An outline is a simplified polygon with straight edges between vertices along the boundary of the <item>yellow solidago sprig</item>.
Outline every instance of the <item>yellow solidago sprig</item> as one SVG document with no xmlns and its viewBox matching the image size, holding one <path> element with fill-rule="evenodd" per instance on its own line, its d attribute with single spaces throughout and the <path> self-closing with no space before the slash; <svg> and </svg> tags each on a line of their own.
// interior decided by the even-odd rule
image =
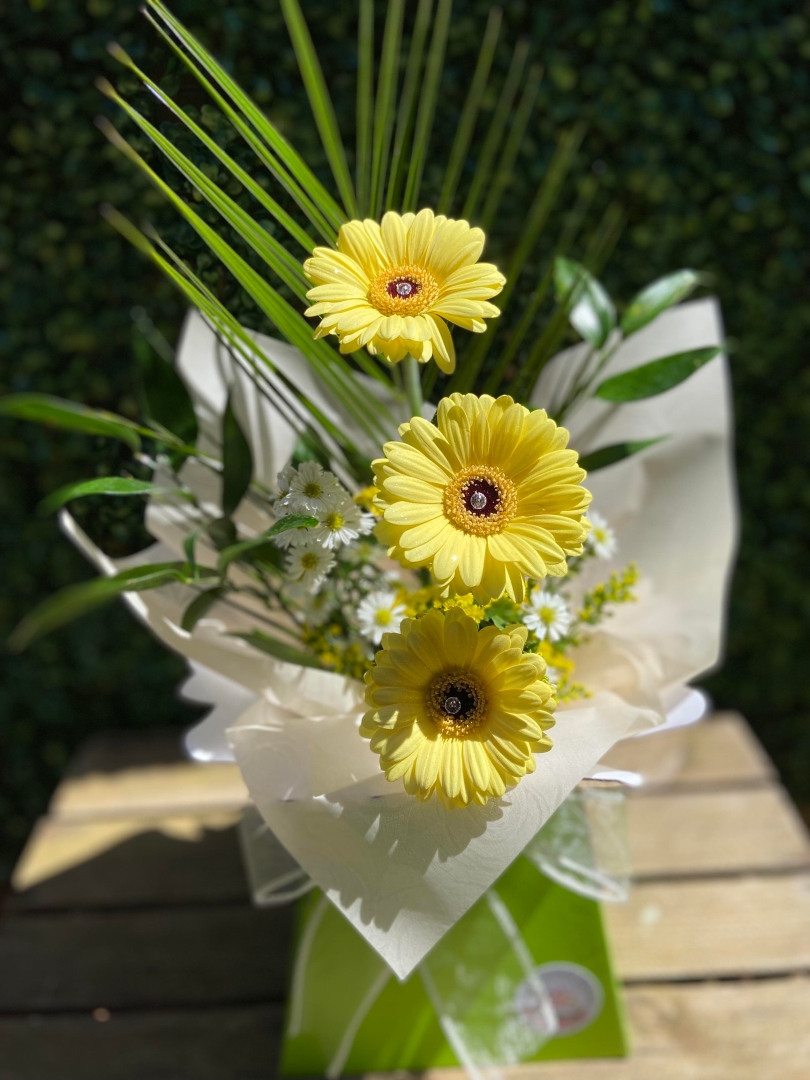
<svg viewBox="0 0 810 1080">
<path fill-rule="evenodd" d="M 485 319 L 499 316 L 500 310 L 488 301 L 502 290 L 506 280 L 493 264 L 478 263 L 484 244 L 484 233 L 465 221 L 448 219 L 425 208 L 417 214 L 388 212 L 379 223 L 369 219 L 349 222 L 340 228 L 336 250 L 318 246 L 304 265 L 304 273 L 315 285 L 306 295 L 313 302 L 305 315 L 322 317 L 314 336 L 337 335 L 342 352 L 351 352 L 365 346 L 372 355 L 382 354 L 389 362 L 398 362 L 408 355 L 423 363 L 433 358 L 445 374 L 455 369 L 455 348 L 447 322 L 478 333 L 486 329 Z"/>
<path fill-rule="evenodd" d="M 541 580 L 548 575 L 563 577 L 567 571 L 566 557 L 581 555 L 589 524 L 584 516 L 592 496 L 582 485 L 585 476 L 575 451 L 567 449 L 569 435 L 541 410 L 531 411 L 508 396 L 498 397 L 454 394 L 439 403 L 435 425 L 416 416 L 398 429 L 402 441 L 384 444 L 385 457 L 374 462 L 377 507 L 384 513 L 374 533 L 404 567 L 428 567 L 446 595 L 472 593 L 479 602 L 498 598 L 505 593 L 518 603 L 524 599 L 526 577 Z"/>
<path fill-rule="evenodd" d="M 389 781 L 402 780 L 407 791 L 426 801 L 435 792 L 444 805 L 460 807 L 497 798 L 535 768 L 534 754 L 551 749 L 552 741 L 546 731 L 553 725 L 552 713 L 556 705 L 552 686 L 544 679 L 545 663 L 541 656 L 523 651 L 527 636 L 526 627 L 516 625 L 502 631 L 492 625 L 480 630 L 474 620 L 457 608 L 444 612 L 434 609 L 417 619 L 405 619 L 398 632 L 384 635 L 373 666 L 365 675 L 368 709 L 359 732 L 370 739 L 371 750 L 380 755 L 380 764 Z"/>
</svg>

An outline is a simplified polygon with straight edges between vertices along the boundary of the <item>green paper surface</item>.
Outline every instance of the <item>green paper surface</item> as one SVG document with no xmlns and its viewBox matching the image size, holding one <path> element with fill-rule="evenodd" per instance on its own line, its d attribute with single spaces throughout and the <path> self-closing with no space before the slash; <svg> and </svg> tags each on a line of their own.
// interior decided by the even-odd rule
<svg viewBox="0 0 810 1080">
<path fill-rule="evenodd" d="M 281 1072 L 288 1076 L 322 1074 L 339 1060 L 343 1074 L 461 1065 L 445 1037 L 418 970 L 401 984 L 337 909 L 317 891 L 300 902 L 296 966 L 288 1004 Z M 539 973 L 549 987 L 559 982 L 552 994 L 556 1008 L 579 1030 L 558 1034 L 520 1060 L 624 1056 L 629 1048 L 619 992 L 611 964 L 599 904 L 577 895 L 547 879 L 525 858 L 518 858 L 494 886 L 537 965 L 556 965 Z M 434 949 L 429 958 L 429 970 L 441 970 L 443 948 L 450 963 L 469 946 L 473 953 L 491 947 L 499 958 L 461 1001 L 461 1021 L 473 1032 L 504 1005 L 497 1001 L 492 988 L 508 980 L 507 967 L 516 963 L 483 897 Z M 600 1010 L 594 999 L 584 1014 L 569 991 L 572 979 L 576 987 L 592 985 L 603 998 Z M 511 1013 L 520 1014 L 520 993 L 506 1003 Z"/>
</svg>

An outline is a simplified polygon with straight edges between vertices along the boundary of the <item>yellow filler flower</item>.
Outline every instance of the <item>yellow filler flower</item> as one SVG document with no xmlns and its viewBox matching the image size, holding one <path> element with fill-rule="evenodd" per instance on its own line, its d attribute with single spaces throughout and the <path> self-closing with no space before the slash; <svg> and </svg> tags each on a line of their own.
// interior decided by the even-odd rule
<svg viewBox="0 0 810 1080">
<path fill-rule="evenodd" d="M 484 233 L 464 221 L 447 219 L 426 209 L 415 215 L 388 212 L 380 223 L 370 220 L 348 222 L 340 228 L 336 250 L 319 246 L 304 264 L 304 272 L 315 285 L 306 295 L 314 303 L 304 314 L 323 317 L 314 337 L 337 334 L 342 352 L 351 352 L 365 346 L 372 355 L 381 354 L 390 362 L 398 362 L 409 354 L 422 363 L 433 357 L 442 371 L 449 373 L 455 369 L 455 349 L 447 321 L 479 334 L 486 329 L 485 319 L 499 316 L 499 309 L 487 301 L 500 292 L 506 280 L 493 264 L 478 263 L 484 244 Z"/>
<path fill-rule="evenodd" d="M 518 603 L 524 599 L 526 577 L 564 576 L 567 570 L 566 556 L 581 555 L 589 523 L 583 518 L 592 497 L 581 485 L 586 473 L 577 465 L 577 452 L 566 449 L 569 433 L 540 410 L 530 411 L 507 396 L 498 397 L 453 394 L 439 403 L 435 425 L 416 416 L 398 429 L 402 442 L 388 442 L 383 448 L 385 457 L 374 462 L 377 507 L 384 513 L 374 533 L 404 567 L 428 566 L 445 593 L 472 593 L 479 600 L 498 598 L 505 592 Z"/>
<path fill-rule="evenodd" d="M 534 753 L 550 750 L 553 740 L 545 733 L 554 723 L 551 715 L 556 704 L 551 686 L 543 678 L 546 663 L 538 655 L 522 652 L 528 632 L 524 626 L 513 626 L 502 632 L 492 625 L 479 631 L 474 621 L 456 608 L 445 613 L 434 609 L 417 620 L 404 620 L 398 633 L 385 634 L 374 665 L 365 675 L 368 709 L 359 732 L 369 739 L 388 780 L 403 779 L 406 791 L 425 801 L 435 791 L 445 805 L 463 806 L 502 796 L 507 788 L 535 769 Z"/>
</svg>

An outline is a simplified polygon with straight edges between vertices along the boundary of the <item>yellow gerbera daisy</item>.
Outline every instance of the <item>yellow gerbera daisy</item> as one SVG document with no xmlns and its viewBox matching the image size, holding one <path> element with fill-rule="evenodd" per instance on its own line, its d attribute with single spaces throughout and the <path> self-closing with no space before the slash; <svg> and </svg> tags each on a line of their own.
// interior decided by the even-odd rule
<svg viewBox="0 0 810 1080">
<path fill-rule="evenodd" d="M 501 631 L 492 625 L 479 631 L 474 621 L 458 609 L 443 612 L 433 609 L 419 619 L 405 619 L 398 633 L 385 634 L 373 667 L 365 674 L 367 711 L 359 732 L 369 738 L 388 780 L 403 779 L 406 791 L 425 801 L 435 791 L 446 805 L 463 806 L 502 796 L 507 788 L 535 769 L 534 753 L 550 750 L 552 741 L 545 731 L 554 724 L 551 714 L 556 704 L 551 686 L 543 678 L 546 664 L 539 655 L 523 652 L 528 630 L 520 625 Z"/>
<path fill-rule="evenodd" d="M 454 394 L 439 403 L 435 425 L 416 417 L 398 429 L 402 440 L 384 445 L 385 457 L 374 462 L 377 505 L 384 513 L 375 529 L 376 535 L 403 566 L 428 566 L 446 593 L 473 593 L 477 599 L 498 598 L 505 592 L 518 603 L 523 601 L 526 575 L 536 580 L 567 573 L 566 556 L 581 555 L 589 524 L 582 518 L 592 497 L 581 484 L 586 474 L 578 465 L 576 452 L 566 449 L 569 435 L 541 410 L 530 411 L 510 398 Z"/>
<path fill-rule="evenodd" d="M 304 272 L 316 286 L 306 294 L 313 303 L 305 315 L 323 317 L 314 336 L 338 335 L 341 352 L 350 352 L 364 346 L 373 354 L 381 353 L 390 363 L 399 361 L 409 354 L 422 363 L 433 357 L 444 373 L 455 370 L 455 348 L 446 320 L 476 333 L 486 330 L 485 319 L 499 316 L 499 309 L 487 301 L 500 292 L 506 280 L 494 265 L 477 262 L 483 248 L 485 233 L 463 221 L 447 219 L 426 208 L 415 215 L 388 212 L 380 223 L 370 220 L 348 222 L 339 229 L 337 251 L 319 246 L 304 264 Z"/>
</svg>

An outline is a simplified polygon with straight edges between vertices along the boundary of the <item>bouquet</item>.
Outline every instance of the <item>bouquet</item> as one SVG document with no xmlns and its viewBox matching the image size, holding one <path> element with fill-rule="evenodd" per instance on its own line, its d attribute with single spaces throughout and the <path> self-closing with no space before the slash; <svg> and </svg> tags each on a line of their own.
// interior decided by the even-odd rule
<svg viewBox="0 0 810 1080">
<path fill-rule="evenodd" d="M 126 113 L 139 135 L 128 141 L 104 118 L 100 129 L 151 179 L 260 313 L 273 336 L 246 327 L 222 304 L 210 273 L 192 268 L 148 225 L 138 228 L 109 206 L 104 217 L 174 281 L 191 305 L 174 364 L 156 366 L 149 410 L 141 423 L 40 394 L 11 395 L 0 402 L 4 413 L 118 439 L 150 473 L 77 481 L 45 500 L 103 576 L 52 597 L 17 627 L 17 648 L 117 595 L 193 668 L 184 693 L 216 707 L 187 740 L 199 760 L 235 756 L 263 819 L 293 859 L 400 978 L 404 978 L 510 866 L 584 777 L 618 778 L 598 762 L 618 740 L 700 715 L 705 703 L 686 683 L 718 660 L 726 581 L 735 535 L 727 393 L 719 314 L 712 300 L 684 302 L 702 279 L 687 268 L 654 282 L 629 301 L 621 316 L 597 276 L 619 234 L 620 214 L 612 204 L 575 261 L 595 182 L 563 211 L 565 180 L 584 135 L 580 124 L 563 133 L 516 238 L 497 234 L 541 77 L 519 42 L 484 137 L 476 141 L 500 28 L 500 9 L 491 12 L 436 202 L 421 197 L 451 15 L 448 0 L 418 5 L 400 85 L 404 3 L 388 4 L 375 86 L 373 4 L 359 3 L 355 175 L 298 0 L 280 0 L 335 185 L 330 191 L 228 73 L 158 0 L 148 0 L 146 18 L 211 100 L 202 110 L 181 106 L 117 44 L 109 50 L 187 133 L 175 140 L 104 80 L 99 88 Z M 145 497 L 152 548 L 115 563 L 90 541 L 67 511 L 67 503 L 90 494 Z M 173 167 L 167 180 L 135 148 L 148 138 Z M 540 241 L 554 233 L 546 268 L 533 281 Z M 482 261 L 492 239 L 503 258 Z M 259 171 L 244 167 L 247 146 Z M 557 352 L 571 332 L 580 342 Z"/>
</svg>

